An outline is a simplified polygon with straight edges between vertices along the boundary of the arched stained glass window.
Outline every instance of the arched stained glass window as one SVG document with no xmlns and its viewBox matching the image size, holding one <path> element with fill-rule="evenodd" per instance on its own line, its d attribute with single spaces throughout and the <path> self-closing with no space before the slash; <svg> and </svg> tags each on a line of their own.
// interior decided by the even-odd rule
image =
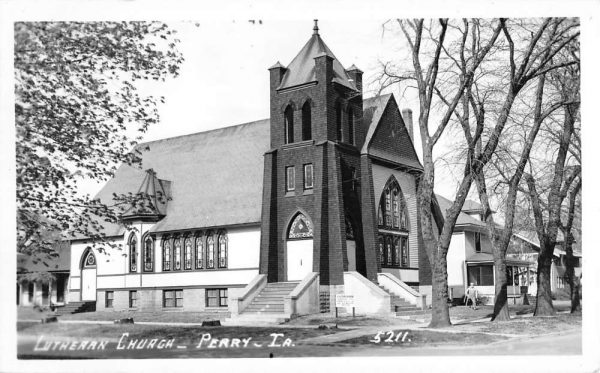
<svg viewBox="0 0 600 373">
<path fill-rule="evenodd" d="M 167 237 L 168 238 L 163 238 L 163 265 L 162 270 L 165 271 L 170 271 L 171 269 L 171 263 L 172 255 L 171 251 L 172 247 L 171 238 Z"/>
<path fill-rule="evenodd" d="M 294 138 L 293 109 L 291 105 L 288 105 L 284 112 L 284 116 L 285 136 L 285 142 L 286 144 L 294 142 Z"/>
<path fill-rule="evenodd" d="M 302 140 L 304 141 L 313 139 L 312 138 L 312 134 L 311 111 L 311 107 L 310 102 L 307 101 L 303 106 L 302 109 Z"/>
<path fill-rule="evenodd" d="M 219 236 L 218 247 L 218 258 L 219 258 L 218 262 L 219 268 L 227 268 L 227 237 L 225 233 L 224 233 Z"/>
<path fill-rule="evenodd" d="M 207 258 L 206 267 L 209 268 L 214 268 L 214 238 L 212 235 L 207 238 Z"/>
<path fill-rule="evenodd" d="M 129 256 L 130 268 L 130 272 L 137 272 L 137 238 L 135 234 L 136 233 L 131 233 L 129 239 L 128 243 L 129 245 Z"/>
<path fill-rule="evenodd" d="M 187 270 L 191 270 L 192 268 L 192 253 L 193 247 L 192 240 L 190 237 L 186 237 L 184 243 L 184 269 Z"/>
<path fill-rule="evenodd" d="M 199 269 L 203 268 L 204 250 L 204 239 L 202 236 L 198 236 L 195 240 L 195 244 L 196 250 L 195 254 L 196 256 L 196 268 Z"/>
<path fill-rule="evenodd" d="M 382 249 L 385 255 L 382 254 L 381 259 L 382 265 L 388 267 L 409 267 L 409 249 L 408 240 L 410 236 L 407 206 L 401 188 L 396 180 L 392 175 L 386 184 L 382 192 L 378 208 L 378 221 L 380 242 L 383 242 L 384 248 Z"/>
<path fill-rule="evenodd" d="M 290 226 L 288 233 L 288 239 L 304 239 L 313 238 L 313 228 L 312 223 L 306 216 L 299 212 L 293 220 Z"/>
<path fill-rule="evenodd" d="M 181 239 L 182 238 L 178 237 L 174 239 L 173 248 L 174 248 L 174 252 L 173 256 L 174 258 L 173 269 L 176 270 L 181 270 Z"/>
<path fill-rule="evenodd" d="M 143 247 L 143 253 L 144 271 L 149 271 L 147 272 L 153 271 L 153 266 L 154 246 L 154 242 L 153 238 L 149 235 L 146 235 L 144 240 Z"/>
</svg>

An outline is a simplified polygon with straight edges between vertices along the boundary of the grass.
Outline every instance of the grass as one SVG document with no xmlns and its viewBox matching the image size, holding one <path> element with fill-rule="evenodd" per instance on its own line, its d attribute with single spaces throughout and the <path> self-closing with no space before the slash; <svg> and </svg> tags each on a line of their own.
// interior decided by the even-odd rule
<svg viewBox="0 0 600 373">
<path fill-rule="evenodd" d="M 88 312 L 73 314 L 66 314 L 58 317 L 59 320 L 77 320 L 100 321 L 113 321 L 117 319 L 128 318 L 132 318 L 136 321 L 153 322 L 171 322 L 200 323 L 206 320 L 223 320 L 231 315 L 227 312 L 211 313 L 175 311 L 174 312 L 164 311 L 145 312 L 139 311 L 99 311 L 95 312 Z M 55 315 L 50 311 L 38 311 L 31 308 L 19 307 L 17 313 L 19 320 L 39 320 L 45 317 Z"/>
</svg>

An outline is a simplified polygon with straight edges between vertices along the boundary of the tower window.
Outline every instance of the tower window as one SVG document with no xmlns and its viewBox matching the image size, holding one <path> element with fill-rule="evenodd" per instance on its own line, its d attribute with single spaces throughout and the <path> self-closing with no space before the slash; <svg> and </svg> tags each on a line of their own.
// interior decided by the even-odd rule
<svg viewBox="0 0 600 373">
<path fill-rule="evenodd" d="M 337 140 L 341 142 L 342 140 L 343 142 L 342 120 L 342 108 L 339 102 L 336 106 L 336 126 Z"/>
<path fill-rule="evenodd" d="M 348 140 L 350 144 L 355 145 L 354 140 L 355 142 L 354 135 L 354 118 L 353 111 L 354 110 L 350 109 L 348 115 Z"/>
<path fill-rule="evenodd" d="M 286 191 L 294 191 L 295 189 L 295 170 L 294 166 L 289 166 L 291 167 L 286 167 Z"/>
<path fill-rule="evenodd" d="M 294 141 L 294 135 L 293 114 L 293 108 L 290 106 L 288 106 L 285 111 L 284 114 L 285 136 L 285 142 L 286 144 L 295 142 Z"/>
<path fill-rule="evenodd" d="M 304 167 L 304 189 L 313 189 L 313 165 L 311 164 L 305 164 Z"/>
<path fill-rule="evenodd" d="M 307 102 L 303 105 L 302 110 L 302 139 L 303 141 L 310 140 L 312 139 L 311 116 L 311 109 L 310 104 L 311 103 Z"/>
</svg>

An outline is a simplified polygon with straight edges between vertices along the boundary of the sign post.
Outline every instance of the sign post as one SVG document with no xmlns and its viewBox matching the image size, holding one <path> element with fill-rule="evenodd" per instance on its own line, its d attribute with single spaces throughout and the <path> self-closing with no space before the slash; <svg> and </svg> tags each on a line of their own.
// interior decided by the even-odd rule
<svg viewBox="0 0 600 373">
<path fill-rule="evenodd" d="M 355 315 L 355 311 L 354 296 L 352 295 L 336 294 L 336 319 L 338 316 L 338 307 L 350 308 L 351 307 L 352 309 L 352 314 L 354 319 Z"/>
</svg>

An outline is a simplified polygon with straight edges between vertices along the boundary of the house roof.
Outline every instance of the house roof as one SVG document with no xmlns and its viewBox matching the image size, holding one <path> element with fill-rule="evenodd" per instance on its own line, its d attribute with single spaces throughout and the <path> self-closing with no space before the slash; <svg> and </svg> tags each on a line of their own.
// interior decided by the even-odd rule
<svg viewBox="0 0 600 373">
<path fill-rule="evenodd" d="M 493 254 L 486 252 L 479 252 L 474 254 L 473 254 L 465 259 L 465 262 L 470 263 L 486 263 L 494 261 Z M 517 266 L 530 265 L 536 262 L 535 261 L 531 261 L 515 259 L 507 256 L 505 260 L 507 265 L 513 265 Z"/>
<path fill-rule="evenodd" d="M 344 68 L 324 42 L 318 33 L 314 33 L 308 41 L 292 61 L 287 68 L 282 79 L 281 83 L 277 89 L 279 90 L 317 81 L 315 67 L 315 63 L 314 59 L 319 56 L 326 55 L 333 58 L 333 81 L 353 90 L 357 90 L 356 86 L 350 79 Z"/>
<path fill-rule="evenodd" d="M 68 241 L 62 241 L 54 244 L 53 247 L 58 256 L 50 256 L 42 253 L 29 255 L 21 253 L 17 253 L 17 272 L 20 273 L 43 272 L 62 272 L 70 270 L 70 245 Z"/>
<path fill-rule="evenodd" d="M 486 229 L 486 223 L 474 218 L 461 210 L 457 219 L 456 223 L 456 227 L 459 228 L 469 227 L 475 230 Z M 445 217 L 445 211 L 451 207 L 453 202 L 440 195 L 436 195 L 442 212 Z"/>
</svg>

